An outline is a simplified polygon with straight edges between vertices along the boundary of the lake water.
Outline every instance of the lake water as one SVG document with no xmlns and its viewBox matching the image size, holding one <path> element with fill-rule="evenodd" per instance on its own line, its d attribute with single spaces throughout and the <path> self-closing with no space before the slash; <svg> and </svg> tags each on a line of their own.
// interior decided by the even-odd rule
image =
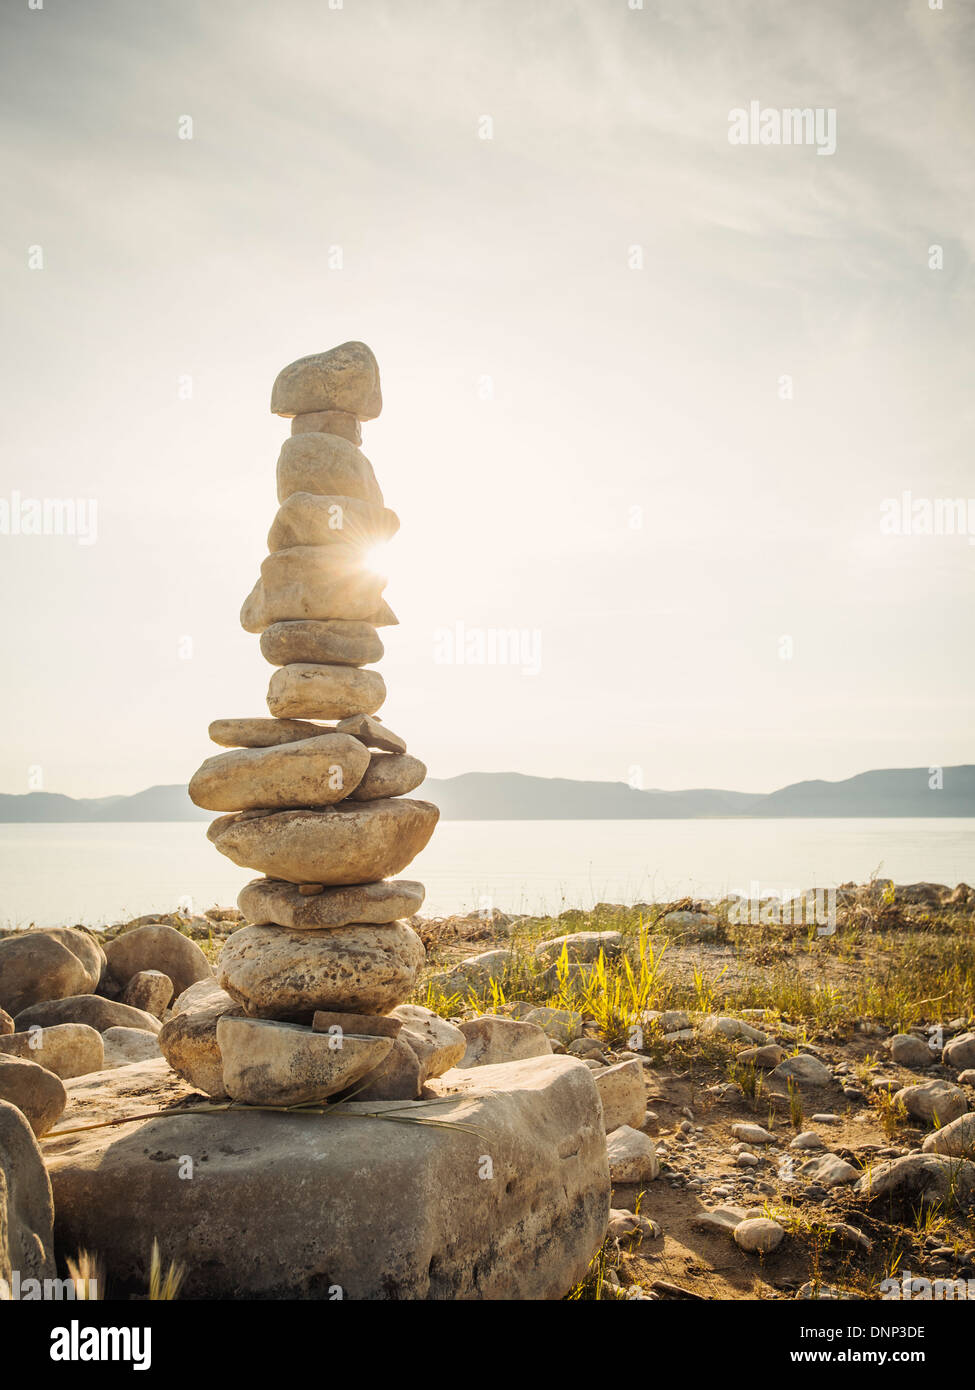
<svg viewBox="0 0 975 1390">
<path fill-rule="evenodd" d="M 567 907 L 592 907 L 595 903 L 667 900 L 684 896 L 715 897 L 731 892 L 786 895 L 808 887 L 831 887 L 848 880 L 864 882 L 874 873 L 897 881 L 975 882 L 975 819 L 719 820 L 673 821 L 453 821 L 440 823 L 429 846 L 402 875 L 426 883 L 425 916 L 469 911 L 489 904 L 508 912 L 558 912 Z M 145 824 L 0 825 L 0 925 L 101 925 L 190 903 L 195 911 L 233 903 L 241 886 L 256 874 L 233 865 L 207 842 L 205 822 Z"/>
</svg>

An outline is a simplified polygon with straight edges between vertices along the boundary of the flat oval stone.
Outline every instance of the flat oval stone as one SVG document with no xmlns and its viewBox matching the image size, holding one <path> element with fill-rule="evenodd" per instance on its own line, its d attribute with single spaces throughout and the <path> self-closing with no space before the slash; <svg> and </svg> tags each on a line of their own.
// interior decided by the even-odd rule
<svg viewBox="0 0 975 1390">
<path fill-rule="evenodd" d="M 420 909 L 425 895 L 423 885 L 415 881 L 389 880 L 350 886 L 326 887 L 314 896 L 303 896 L 297 885 L 281 880 L 262 878 L 247 884 L 238 897 L 238 906 L 250 925 L 273 924 L 296 930 L 323 929 L 356 923 L 379 924 L 414 915 Z"/>
<path fill-rule="evenodd" d="M 262 748 L 282 745 L 310 738 L 317 738 L 334 731 L 331 727 L 302 720 L 280 720 L 264 717 L 218 719 L 210 723 L 208 731 L 210 740 L 224 747 L 237 748 Z"/>
<path fill-rule="evenodd" d="M 284 1019 L 302 1018 L 318 1010 L 364 1013 L 385 1013 L 410 995 L 425 955 L 421 940 L 405 922 L 395 922 L 382 925 L 353 924 L 324 931 L 292 931 L 274 926 L 248 926 L 230 935 L 218 960 L 218 982 L 251 1016 Z"/>
<path fill-rule="evenodd" d="M 417 788 L 426 779 L 427 767 L 418 759 L 410 755 L 378 752 L 373 754 L 366 772 L 350 795 L 351 799 L 357 801 L 370 801 L 382 798 L 401 796 Z"/>
<path fill-rule="evenodd" d="M 100 1070 L 104 1064 L 104 1050 L 103 1035 L 87 1024 L 65 1023 L 38 1029 L 34 1032 L 16 1032 L 0 1038 L 0 1055 L 9 1055 L 33 1062 L 58 1076 L 62 1080 Z"/>
<path fill-rule="evenodd" d="M 272 616 L 272 604 L 270 608 L 263 579 L 259 579 L 245 600 L 240 611 L 240 623 L 244 630 L 256 634 L 262 634 L 264 630 L 274 622 L 289 622 L 293 619 L 279 619 Z M 398 620 L 385 600 L 380 599 L 377 607 L 362 620 L 373 628 L 398 624 Z M 292 606 L 289 600 L 288 607 Z M 332 606 L 330 600 L 328 606 Z"/>
<path fill-rule="evenodd" d="M 240 748 L 208 758 L 191 778 L 188 789 L 191 800 L 198 806 L 217 811 L 286 808 L 331 804 L 344 798 L 357 787 L 370 765 L 370 755 L 361 743 L 350 735 L 325 733 L 318 737 L 266 748 Z"/>
<path fill-rule="evenodd" d="M 367 623 L 338 620 L 317 621 L 305 620 L 274 623 L 263 631 L 260 644 L 262 655 L 271 665 L 282 666 L 299 663 L 361 666 L 378 662 L 384 654 L 383 644 L 374 626 Z"/>
<path fill-rule="evenodd" d="M 208 837 L 231 861 L 274 878 L 284 878 L 291 882 L 331 885 L 372 883 L 399 874 L 428 843 L 440 815 L 437 807 L 428 802 L 404 798 L 391 798 L 357 805 L 348 800 L 320 810 L 297 810 L 274 812 L 244 812 L 219 818 L 208 828 Z"/>
<path fill-rule="evenodd" d="M 407 749 L 406 741 L 385 726 L 382 722 L 368 715 L 355 715 L 340 721 L 335 727 L 337 732 L 348 733 L 359 739 L 368 747 L 394 753 L 405 753 Z"/>
<path fill-rule="evenodd" d="M 101 1033 L 114 1026 L 133 1027 L 156 1033 L 161 1029 L 160 1021 L 143 1011 L 91 993 L 40 1002 L 19 1012 L 14 1019 L 17 1031 L 22 1032 L 35 1027 L 45 1028 L 66 1023 L 80 1023 L 87 1024 Z M 188 938 L 184 938 L 189 946 L 199 950 Z"/>
<path fill-rule="evenodd" d="M 268 708 L 273 716 L 319 719 L 341 719 L 357 713 L 376 713 L 386 698 L 386 686 L 379 672 L 347 666 L 295 663 L 281 668 L 274 673 L 269 684 L 267 699 Z"/>
<path fill-rule="evenodd" d="M 349 547 L 316 545 L 294 547 L 271 554 L 262 562 L 260 579 L 242 607 L 241 622 L 245 630 L 258 631 L 275 622 L 307 619 L 322 620 L 370 621 L 378 615 L 386 579 L 374 571 L 363 567 L 361 553 Z"/>
<path fill-rule="evenodd" d="M 380 508 L 384 506 L 382 494 L 369 459 L 354 445 L 339 436 L 319 433 L 308 433 L 289 437 L 282 446 L 277 463 L 277 496 L 280 504 L 294 493 L 310 493 L 325 496 L 341 496 L 355 498 Z"/>
<path fill-rule="evenodd" d="M 344 1089 L 380 1065 L 392 1048 L 392 1039 L 343 1033 L 339 1039 L 298 1025 L 265 1019 L 242 1018 L 225 1015 L 217 1022 L 217 1041 L 222 1056 L 224 1089 L 232 1099 L 248 1104 L 299 1105 L 321 1100 Z"/>
<path fill-rule="evenodd" d="M 291 434 L 295 435 L 312 432 L 318 432 L 338 435 L 349 440 L 356 445 L 360 445 L 362 441 L 361 425 L 357 417 L 348 411 L 329 410 L 325 411 L 306 412 L 292 417 Z"/>
<path fill-rule="evenodd" d="M 304 492 L 295 492 L 282 503 L 268 534 L 268 550 L 274 552 L 303 546 L 324 546 L 362 551 L 388 541 L 399 530 L 399 519 L 393 511 L 368 504 L 358 499 L 336 495 L 325 496 Z"/>
<path fill-rule="evenodd" d="M 286 417 L 321 411 L 341 411 L 353 414 L 360 422 L 376 418 L 381 413 L 382 401 L 378 362 L 368 345 L 358 341 L 350 341 L 323 352 L 315 353 L 294 361 L 280 371 L 272 388 L 271 413 Z"/>
<path fill-rule="evenodd" d="M 36 1136 L 40 1137 L 51 1129 L 65 1108 L 68 1096 L 60 1077 L 33 1061 L 4 1054 L 0 1056 L 0 1100 L 7 1101 L 21 1111 Z"/>
</svg>

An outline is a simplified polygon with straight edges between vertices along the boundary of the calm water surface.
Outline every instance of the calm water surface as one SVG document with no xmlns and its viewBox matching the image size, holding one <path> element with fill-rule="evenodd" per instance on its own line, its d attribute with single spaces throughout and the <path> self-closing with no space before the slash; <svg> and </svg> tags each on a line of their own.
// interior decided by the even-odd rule
<svg viewBox="0 0 975 1390">
<path fill-rule="evenodd" d="M 505 911 L 557 912 L 568 906 L 590 907 L 599 901 L 630 902 L 753 891 L 787 893 L 814 886 L 830 887 L 849 880 L 863 882 L 875 872 L 898 881 L 975 882 L 975 819 L 738 820 L 680 821 L 457 821 L 440 823 L 430 845 L 403 874 L 427 884 L 426 915 L 466 912 L 489 903 Z M 0 925 L 83 923 L 96 926 L 151 912 L 169 911 L 188 899 L 196 910 L 233 903 L 241 886 L 256 874 L 236 867 L 206 841 L 206 823 L 0 825 Z"/>
</svg>

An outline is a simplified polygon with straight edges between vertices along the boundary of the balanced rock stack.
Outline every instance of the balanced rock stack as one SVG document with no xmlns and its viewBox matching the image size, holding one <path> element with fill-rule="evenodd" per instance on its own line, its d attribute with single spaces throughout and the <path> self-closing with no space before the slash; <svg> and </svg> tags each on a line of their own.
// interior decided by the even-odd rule
<svg viewBox="0 0 975 1390">
<path fill-rule="evenodd" d="M 228 937 L 216 968 L 226 1007 L 213 1009 L 225 1093 L 247 1103 L 299 1104 L 335 1094 L 392 1066 L 400 1029 L 421 1025 L 407 1007 L 400 1018 L 387 1017 L 413 990 L 425 949 L 407 921 L 424 900 L 422 884 L 395 878 L 428 842 L 439 815 L 435 805 L 406 797 L 425 778 L 426 768 L 375 715 L 387 695 L 382 675 L 369 667 L 384 655 L 377 628 L 397 621 L 381 595 L 386 581 L 369 565 L 368 552 L 396 533 L 399 519 L 386 508 L 370 462 L 361 451 L 360 422 L 376 418 L 382 409 L 378 367 L 371 350 L 355 342 L 301 359 L 282 370 L 272 389 L 271 411 L 293 421 L 277 463 L 278 503 L 259 580 L 240 612 L 245 631 L 260 633 L 262 654 L 275 670 L 266 696 L 271 718 L 228 718 L 210 724 L 210 738 L 230 750 L 206 760 L 190 781 L 189 794 L 199 807 L 226 813 L 211 824 L 207 837 L 231 860 L 266 875 L 247 884 L 237 900 L 248 924 Z"/>
</svg>

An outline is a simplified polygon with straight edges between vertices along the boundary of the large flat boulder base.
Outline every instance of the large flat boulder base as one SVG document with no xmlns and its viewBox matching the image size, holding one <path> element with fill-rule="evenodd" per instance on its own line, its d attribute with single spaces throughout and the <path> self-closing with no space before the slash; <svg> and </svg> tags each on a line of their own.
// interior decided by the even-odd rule
<svg viewBox="0 0 975 1390">
<path fill-rule="evenodd" d="M 471 1081 L 463 1092 L 432 1101 L 347 1103 L 348 1115 L 298 1115 L 239 1109 L 195 1116 L 175 1114 L 43 1141 L 53 1188 L 58 1250 L 97 1249 L 119 1294 L 145 1291 L 151 1242 L 158 1238 L 164 1261 L 175 1259 L 187 1266 L 182 1298 L 409 1300 L 557 1300 L 584 1275 L 608 1228 L 610 1185 L 600 1101 L 589 1068 L 571 1056 L 551 1055 L 451 1075 Z M 56 1127 L 60 1129 L 177 1103 L 199 1102 L 162 1059 L 70 1081 L 69 1107 Z M 457 1123 L 458 1130 L 361 1117 L 384 1111 Z M 192 1178 L 185 1174 L 187 1156 L 195 1163 Z"/>
</svg>

